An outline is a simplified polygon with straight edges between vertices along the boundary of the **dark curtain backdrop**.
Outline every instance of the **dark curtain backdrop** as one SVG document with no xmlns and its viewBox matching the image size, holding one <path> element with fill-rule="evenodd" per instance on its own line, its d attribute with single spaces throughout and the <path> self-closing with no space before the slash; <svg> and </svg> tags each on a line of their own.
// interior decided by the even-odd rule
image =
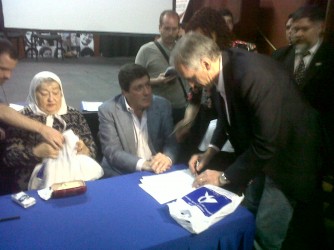
<svg viewBox="0 0 334 250">
<path fill-rule="evenodd" d="M 100 54 L 105 57 L 135 57 L 140 47 L 144 44 L 150 41 L 154 41 L 154 35 L 150 36 L 144 35 L 146 36 L 134 35 L 100 35 Z"/>
</svg>

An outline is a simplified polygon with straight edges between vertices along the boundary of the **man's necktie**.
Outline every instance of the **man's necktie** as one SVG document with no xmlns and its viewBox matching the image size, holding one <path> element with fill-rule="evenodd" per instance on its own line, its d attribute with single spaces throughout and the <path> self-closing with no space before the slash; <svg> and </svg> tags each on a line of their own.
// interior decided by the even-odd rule
<svg viewBox="0 0 334 250">
<path fill-rule="evenodd" d="M 310 54 L 310 52 L 309 51 L 305 51 L 307 52 L 303 53 L 301 57 L 298 65 L 295 71 L 294 76 L 296 81 L 298 85 L 301 85 L 304 78 L 305 73 L 305 69 L 306 69 L 304 61 L 304 57 Z"/>
</svg>

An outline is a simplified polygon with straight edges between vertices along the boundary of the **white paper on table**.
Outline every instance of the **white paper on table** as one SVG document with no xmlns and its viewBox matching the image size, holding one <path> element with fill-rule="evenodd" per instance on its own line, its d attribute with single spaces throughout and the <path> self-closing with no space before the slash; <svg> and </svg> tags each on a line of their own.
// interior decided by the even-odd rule
<svg viewBox="0 0 334 250">
<path fill-rule="evenodd" d="M 140 181 L 141 181 L 140 187 L 149 194 L 161 204 L 163 204 L 181 197 L 195 189 L 192 186 L 194 180 L 194 176 L 193 176 L 188 168 L 184 170 L 179 170 L 168 173 L 157 175 L 147 176 L 143 176 Z"/>
<path fill-rule="evenodd" d="M 82 101 L 82 110 L 87 111 L 98 111 L 98 107 L 103 103 L 101 102 L 94 102 Z"/>
</svg>

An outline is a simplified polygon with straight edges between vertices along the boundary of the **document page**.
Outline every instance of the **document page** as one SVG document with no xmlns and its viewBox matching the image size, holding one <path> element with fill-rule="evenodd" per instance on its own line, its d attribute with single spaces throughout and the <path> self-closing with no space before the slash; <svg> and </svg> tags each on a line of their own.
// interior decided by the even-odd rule
<svg viewBox="0 0 334 250">
<path fill-rule="evenodd" d="M 10 107 L 17 111 L 19 111 L 23 109 L 24 107 L 24 106 L 17 104 L 10 103 L 9 106 Z"/>
<path fill-rule="evenodd" d="M 193 176 L 188 168 L 184 170 L 179 170 L 168 173 L 157 175 L 148 176 L 144 176 L 141 178 L 139 186 L 149 194 L 161 204 L 163 204 L 176 199 L 185 195 L 193 190 L 192 184 L 194 180 L 194 176 Z"/>
<path fill-rule="evenodd" d="M 94 102 L 82 101 L 81 106 L 82 104 L 82 110 L 87 111 L 98 111 L 98 107 L 103 103 L 101 102 Z"/>
</svg>

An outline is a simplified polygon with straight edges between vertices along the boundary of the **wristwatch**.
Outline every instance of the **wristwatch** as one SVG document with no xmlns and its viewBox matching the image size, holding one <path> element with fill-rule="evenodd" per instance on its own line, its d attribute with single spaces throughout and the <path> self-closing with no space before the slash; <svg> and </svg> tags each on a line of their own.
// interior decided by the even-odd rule
<svg viewBox="0 0 334 250">
<path fill-rule="evenodd" d="M 223 186 L 229 183 L 230 183 L 230 182 L 225 175 L 223 171 L 222 173 L 219 177 L 219 186 Z"/>
</svg>

